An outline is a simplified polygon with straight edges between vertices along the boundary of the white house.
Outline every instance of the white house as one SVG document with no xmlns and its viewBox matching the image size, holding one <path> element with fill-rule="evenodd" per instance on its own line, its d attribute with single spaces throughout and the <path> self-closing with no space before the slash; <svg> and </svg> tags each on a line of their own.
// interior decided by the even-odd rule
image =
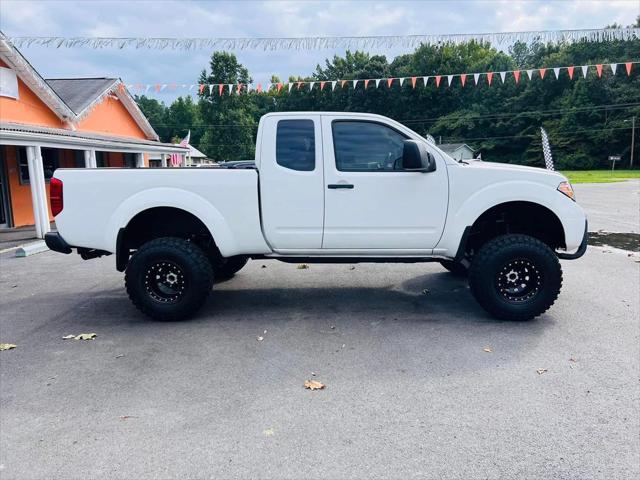
<svg viewBox="0 0 640 480">
<path fill-rule="evenodd" d="M 466 144 L 462 143 L 456 143 L 448 144 L 446 143 L 437 145 L 438 148 L 442 150 L 453 158 L 457 160 L 465 160 L 474 158 L 474 149 Z"/>
</svg>

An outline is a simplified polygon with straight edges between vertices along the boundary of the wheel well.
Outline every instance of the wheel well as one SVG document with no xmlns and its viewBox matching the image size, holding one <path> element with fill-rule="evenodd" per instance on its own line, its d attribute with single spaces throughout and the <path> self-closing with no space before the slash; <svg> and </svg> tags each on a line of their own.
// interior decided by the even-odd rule
<svg viewBox="0 0 640 480">
<path fill-rule="evenodd" d="M 483 245 L 488 241 L 500 235 L 512 233 L 526 234 L 536 238 L 548 245 L 553 250 L 566 247 L 564 229 L 558 217 L 548 208 L 532 202 L 515 201 L 496 205 L 485 212 L 474 222 L 469 231 L 465 247 L 465 254 L 472 255 Z"/>
<path fill-rule="evenodd" d="M 131 252 L 150 240 L 163 237 L 175 237 L 193 241 L 204 250 L 207 255 L 220 255 L 211 233 L 204 223 L 194 215 L 184 210 L 173 207 L 156 207 L 141 212 L 134 216 L 124 228 L 118 234 L 116 261 L 118 270 L 123 271 L 126 267 Z"/>
</svg>

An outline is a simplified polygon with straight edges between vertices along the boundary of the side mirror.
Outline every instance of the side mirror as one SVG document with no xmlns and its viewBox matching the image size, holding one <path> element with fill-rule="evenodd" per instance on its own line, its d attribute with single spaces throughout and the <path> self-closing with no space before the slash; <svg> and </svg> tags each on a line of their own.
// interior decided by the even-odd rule
<svg viewBox="0 0 640 480">
<path fill-rule="evenodd" d="M 413 140 L 405 140 L 403 148 L 402 169 L 407 171 L 424 172 L 424 173 L 431 172 L 436 170 L 436 163 L 434 158 L 428 151 L 425 145 L 421 142 Z"/>
</svg>

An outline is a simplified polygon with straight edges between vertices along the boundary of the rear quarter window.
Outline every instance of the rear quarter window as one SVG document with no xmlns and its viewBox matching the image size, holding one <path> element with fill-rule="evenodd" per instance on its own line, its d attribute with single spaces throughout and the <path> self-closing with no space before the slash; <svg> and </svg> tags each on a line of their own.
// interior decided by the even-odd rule
<svg viewBox="0 0 640 480">
<path fill-rule="evenodd" d="M 314 122 L 311 120 L 304 120 L 280 120 L 277 125 L 276 142 L 276 160 L 277 164 L 285 168 L 298 171 L 313 171 L 315 168 L 315 139 Z"/>
</svg>

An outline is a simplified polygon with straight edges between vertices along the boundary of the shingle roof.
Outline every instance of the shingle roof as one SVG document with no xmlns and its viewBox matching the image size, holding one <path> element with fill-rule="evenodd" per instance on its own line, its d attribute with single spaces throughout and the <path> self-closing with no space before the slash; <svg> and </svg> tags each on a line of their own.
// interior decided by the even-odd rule
<svg viewBox="0 0 640 480">
<path fill-rule="evenodd" d="M 450 153 L 455 151 L 462 147 L 466 147 L 470 149 L 471 151 L 475 151 L 470 147 L 467 144 L 463 143 L 447 143 L 445 144 L 438 144 L 437 147 L 443 151 L 447 153 Z"/>
<path fill-rule="evenodd" d="M 72 79 L 46 79 L 45 81 L 68 106 L 78 115 L 84 110 L 97 98 L 102 94 L 118 80 L 114 78 L 76 78 Z"/>
</svg>

